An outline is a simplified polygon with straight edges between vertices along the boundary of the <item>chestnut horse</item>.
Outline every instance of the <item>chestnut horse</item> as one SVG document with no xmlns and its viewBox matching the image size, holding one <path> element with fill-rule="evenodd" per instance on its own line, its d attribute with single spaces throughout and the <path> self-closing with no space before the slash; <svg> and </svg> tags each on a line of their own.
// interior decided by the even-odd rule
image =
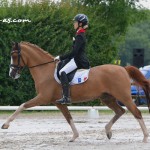
<svg viewBox="0 0 150 150">
<path fill-rule="evenodd" d="M 150 111 L 150 99 L 149 95 L 150 89 L 149 83 L 141 73 L 138 69 L 132 66 L 127 67 L 123 67 L 115 65 L 100 65 L 102 66 L 97 66 L 90 69 L 89 78 L 87 81 L 81 84 L 71 86 L 71 98 L 73 103 L 84 102 L 96 99 L 99 99 L 111 109 L 115 112 L 115 115 L 109 122 L 105 127 L 106 135 L 110 139 L 112 135 L 111 129 L 113 125 L 125 112 L 125 111 L 121 106 L 117 104 L 116 100 L 120 100 L 128 109 L 132 113 L 139 123 L 144 135 L 143 142 L 147 142 L 148 136 L 148 132 L 142 117 L 141 113 L 132 100 L 130 89 L 130 77 L 139 85 L 143 88 L 146 94 L 148 101 L 148 106 Z M 79 134 L 75 126 L 71 115 L 66 105 L 56 103 L 56 100 L 61 98 L 61 85 L 56 82 L 54 78 L 54 71 L 56 66 L 56 62 L 54 62 L 54 57 L 47 52 L 46 52 L 36 45 L 26 42 L 21 42 L 19 43 L 14 43 L 12 47 L 11 55 L 10 76 L 15 79 L 19 78 L 21 71 L 24 66 L 28 67 L 33 78 L 34 79 L 37 96 L 30 100 L 20 105 L 20 106 L 7 120 L 3 125 L 1 129 L 7 129 L 9 126 L 11 121 L 13 121 L 20 112 L 28 108 L 40 105 L 46 105 L 52 103 L 60 109 L 67 121 L 71 127 L 73 132 L 73 138 L 69 141 L 74 141 L 79 135 Z"/>
</svg>

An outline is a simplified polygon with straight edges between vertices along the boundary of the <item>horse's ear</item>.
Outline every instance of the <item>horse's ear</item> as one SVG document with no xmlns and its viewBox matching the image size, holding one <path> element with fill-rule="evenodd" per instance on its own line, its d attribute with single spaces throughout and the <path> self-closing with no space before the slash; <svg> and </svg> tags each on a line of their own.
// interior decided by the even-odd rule
<svg viewBox="0 0 150 150">
<path fill-rule="evenodd" d="M 15 42 L 13 41 L 11 41 L 11 45 L 14 46 L 15 44 Z"/>
<path fill-rule="evenodd" d="M 17 49 L 18 49 L 18 42 L 11 41 L 12 48 L 13 47 Z"/>
</svg>

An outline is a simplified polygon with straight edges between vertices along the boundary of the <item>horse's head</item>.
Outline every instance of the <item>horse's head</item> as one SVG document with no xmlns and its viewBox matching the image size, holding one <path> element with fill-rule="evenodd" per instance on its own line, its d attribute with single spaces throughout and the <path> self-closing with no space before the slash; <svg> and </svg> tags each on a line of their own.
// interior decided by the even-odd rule
<svg viewBox="0 0 150 150">
<path fill-rule="evenodd" d="M 19 43 L 15 42 L 14 41 L 12 45 L 11 56 L 11 61 L 9 73 L 9 76 L 13 78 L 14 79 L 18 79 L 20 76 L 21 70 L 23 69 L 24 63 L 22 58 L 21 55 L 21 48 Z M 22 59 L 22 61 L 20 60 Z"/>
<path fill-rule="evenodd" d="M 46 52 L 42 49 L 36 45 L 28 42 L 24 42 L 16 43 L 18 42 L 13 42 L 12 46 L 11 55 L 11 61 L 9 75 L 11 77 L 14 79 L 18 79 L 23 68 L 26 66 L 29 68 L 32 68 L 45 65 L 54 62 L 54 57 L 47 52 Z M 44 63 L 43 61 L 44 59 Z"/>
</svg>

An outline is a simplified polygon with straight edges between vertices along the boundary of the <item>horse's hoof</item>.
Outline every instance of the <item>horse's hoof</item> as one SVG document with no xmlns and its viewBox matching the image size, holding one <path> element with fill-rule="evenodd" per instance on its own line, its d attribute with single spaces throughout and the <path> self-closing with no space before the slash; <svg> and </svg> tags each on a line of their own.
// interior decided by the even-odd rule
<svg viewBox="0 0 150 150">
<path fill-rule="evenodd" d="M 144 138 L 143 141 L 143 143 L 148 143 L 148 138 Z"/>
<path fill-rule="evenodd" d="M 73 136 L 73 138 L 68 142 L 74 142 L 75 140 L 75 139 L 79 137 L 79 134 L 75 135 L 77 136 Z"/>
<path fill-rule="evenodd" d="M 70 140 L 68 141 L 70 142 L 74 142 L 74 140 L 72 139 Z"/>
<path fill-rule="evenodd" d="M 110 139 L 111 139 L 112 135 L 112 132 L 108 132 L 107 134 L 107 138 Z"/>
<path fill-rule="evenodd" d="M 147 140 L 143 140 L 143 143 L 148 143 L 148 141 Z"/>
<path fill-rule="evenodd" d="M 9 125 L 3 124 L 1 128 L 2 129 L 8 129 L 9 127 Z"/>
</svg>

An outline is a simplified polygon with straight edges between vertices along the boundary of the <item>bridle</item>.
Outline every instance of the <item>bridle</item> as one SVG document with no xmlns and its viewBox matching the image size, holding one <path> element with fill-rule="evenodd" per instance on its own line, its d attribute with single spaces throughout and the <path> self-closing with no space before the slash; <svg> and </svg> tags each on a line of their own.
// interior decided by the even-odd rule
<svg viewBox="0 0 150 150">
<path fill-rule="evenodd" d="M 24 64 L 24 66 L 26 65 L 25 64 L 21 55 L 21 48 L 19 44 L 17 44 L 17 49 L 16 50 L 12 50 L 11 52 L 11 56 L 15 53 L 17 53 L 18 57 L 18 59 L 17 63 L 18 61 L 17 65 L 13 64 L 10 64 L 10 68 L 16 71 L 16 72 L 21 71 L 24 67 L 20 66 L 20 64 L 21 58 Z"/>
<path fill-rule="evenodd" d="M 21 54 L 21 48 L 19 43 L 17 43 L 17 49 L 11 51 L 11 55 L 14 55 L 12 54 L 17 53 L 18 57 L 17 65 L 13 64 L 10 64 L 10 68 L 16 71 L 16 72 L 20 72 L 23 68 L 27 67 L 28 68 L 32 68 L 44 65 L 46 64 L 56 62 L 54 60 L 52 61 L 47 62 L 40 64 L 32 66 L 30 66 L 30 67 L 26 65 Z M 25 66 L 22 66 L 20 65 L 21 61 L 22 59 L 22 61 L 24 65 Z"/>
</svg>

